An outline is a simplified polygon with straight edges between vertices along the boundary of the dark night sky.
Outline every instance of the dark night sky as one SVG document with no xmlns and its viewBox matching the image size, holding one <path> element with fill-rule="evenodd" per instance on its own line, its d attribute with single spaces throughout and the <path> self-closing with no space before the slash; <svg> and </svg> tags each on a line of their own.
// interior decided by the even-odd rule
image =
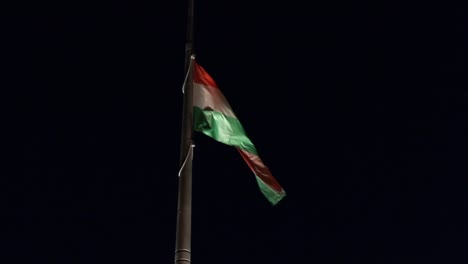
<svg viewBox="0 0 468 264">
<path fill-rule="evenodd" d="M 254 4 L 250 1 L 205 1 L 196 2 L 195 47 L 198 61 L 218 83 L 267 165 L 287 192 L 286 198 L 273 208 L 262 196 L 249 169 L 235 150 L 199 134 L 195 137 L 192 263 L 272 263 L 370 263 L 374 264 L 427 263 L 467 263 L 468 230 L 467 131 L 466 47 L 467 43 L 466 11 L 457 5 L 392 3 L 380 4 L 284 1 Z M 15 6 L 1 17 L 3 50 L 6 109 L 3 130 L 9 131 L 6 141 L 12 146 L 2 179 L 1 204 L 3 220 L 1 263 L 173 263 L 175 233 L 185 36 L 185 1 L 118 1 L 93 3 L 77 2 L 65 4 L 39 2 L 32 6 Z"/>
</svg>

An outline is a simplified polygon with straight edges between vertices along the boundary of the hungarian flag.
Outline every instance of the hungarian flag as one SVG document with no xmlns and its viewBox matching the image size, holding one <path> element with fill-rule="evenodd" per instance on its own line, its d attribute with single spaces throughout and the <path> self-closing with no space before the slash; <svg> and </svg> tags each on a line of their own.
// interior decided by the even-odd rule
<svg viewBox="0 0 468 264">
<path fill-rule="evenodd" d="M 286 194 L 283 189 L 272 175 L 270 171 L 261 160 L 254 145 L 247 136 L 241 124 L 224 96 L 213 79 L 203 68 L 193 61 L 193 82 L 194 130 L 202 133 L 212 138 L 217 141 L 230 146 L 236 147 L 242 157 L 253 172 L 260 189 L 267 199 L 274 205 L 278 203 Z"/>
</svg>

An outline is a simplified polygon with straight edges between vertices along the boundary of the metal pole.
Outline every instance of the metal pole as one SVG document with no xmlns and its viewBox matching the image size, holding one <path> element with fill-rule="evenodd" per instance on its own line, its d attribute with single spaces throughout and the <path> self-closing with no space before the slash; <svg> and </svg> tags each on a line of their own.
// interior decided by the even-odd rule
<svg viewBox="0 0 468 264">
<path fill-rule="evenodd" d="M 185 72 L 188 76 L 186 80 L 184 91 L 181 135 L 180 164 L 182 167 L 179 180 L 178 201 L 176 236 L 175 255 L 175 264 L 190 264 L 191 260 L 191 222 L 192 200 L 192 157 L 193 153 L 192 148 L 193 120 L 193 87 L 192 74 L 190 65 L 192 62 L 191 57 L 193 54 L 193 28 L 194 6 L 194 0 L 188 0 L 187 11 L 187 25 L 186 40 L 185 63 Z"/>
</svg>

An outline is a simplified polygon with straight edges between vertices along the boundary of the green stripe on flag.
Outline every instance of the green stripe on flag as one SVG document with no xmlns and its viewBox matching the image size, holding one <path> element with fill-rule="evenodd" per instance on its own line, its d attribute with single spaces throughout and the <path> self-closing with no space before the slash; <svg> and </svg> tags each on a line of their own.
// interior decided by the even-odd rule
<svg viewBox="0 0 468 264">
<path fill-rule="evenodd" d="M 261 191 L 264 195 L 270 202 L 271 204 L 276 205 L 281 199 L 285 197 L 286 193 L 283 191 L 279 193 L 275 191 L 267 185 L 257 176 L 255 176 L 256 179 L 258 184 Z"/>
<path fill-rule="evenodd" d="M 204 110 L 198 107 L 194 107 L 193 115 L 194 119 L 194 129 L 218 141 L 227 145 L 237 147 L 253 154 L 258 155 L 256 150 L 253 144 L 246 134 L 240 122 L 237 118 L 227 116 L 222 113 L 216 111 Z"/>
</svg>

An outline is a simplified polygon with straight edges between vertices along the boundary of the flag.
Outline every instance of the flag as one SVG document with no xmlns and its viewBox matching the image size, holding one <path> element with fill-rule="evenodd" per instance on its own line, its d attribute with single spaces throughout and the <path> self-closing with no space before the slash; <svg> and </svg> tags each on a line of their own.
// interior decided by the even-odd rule
<svg viewBox="0 0 468 264">
<path fill-rule="evenodd" d="M 278 203 L 286 194 L 283 189 L 276 180 L 260 158 L 254 145 L 246 134 L 243 127 L 224 96 L 211 76 L 199 65 L 194 60 L 193 65 L 193 103 L 194 109 L 193 113 L 194 119 L 194 130 L 202 133 L 212 138 L 217 141 L 236 148 L 254 174 L 257 182 L 261 191 L 268 200 L 274 205 Z"/>
</svg>

